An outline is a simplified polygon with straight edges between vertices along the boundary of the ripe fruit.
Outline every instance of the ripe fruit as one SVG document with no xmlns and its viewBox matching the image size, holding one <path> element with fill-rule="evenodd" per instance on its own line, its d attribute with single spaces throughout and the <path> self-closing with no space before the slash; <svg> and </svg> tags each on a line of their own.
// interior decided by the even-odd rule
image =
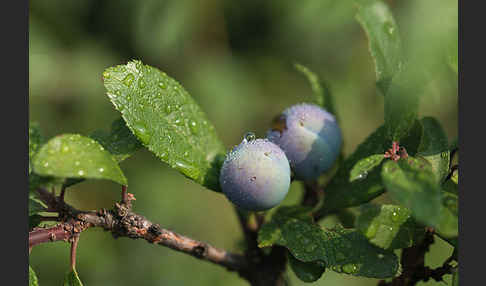
<svg viewBox="0 0 486 286">
<path fill-rule="evenodd" d="M 289 163 L 285 154 L 279 147 L 266 139 L 254 139 L 254 134 L 252 139 L 248 136 L 228 154 L 223 164 L 220 175 L 220 182 L 223 192 L 232 203 L 245 210 L 260 211 L 269 209 L 279 204 L 285 197 L 288 192 L 290 184 L 290 168 Z"/>
<path fill-rule="evenodd" d="M 278 117 L 274 120 L 272 128 L 267 134 L 267 138 L 279 146 L 285 153 L 294 172 L 296 179 L 305 181 L 316 179 L 324 172 L 330 169 L 339 155 L 342 142 L 342 137 L 340 129 L 333 115 L 316 105 L 303 103 L 293 106 L 287 109 Z"/>
</svg>

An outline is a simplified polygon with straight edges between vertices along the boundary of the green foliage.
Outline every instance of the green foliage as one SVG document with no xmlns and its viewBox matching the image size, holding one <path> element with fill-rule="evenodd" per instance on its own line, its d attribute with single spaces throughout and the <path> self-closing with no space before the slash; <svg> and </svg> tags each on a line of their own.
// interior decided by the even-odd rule
<svg viewBox="0 0 486 286">
<path fill-rule="evenodd" d="M 450 153 L 448 149 L 448 139 L 440 123 L 435 118 L 429 117 L 424 117 L 421 121 L 423 128 L 423 134 L 417 155 L 424 158 L 431 163 L 432 169 L 436 175 L 438 182 L 442 182 L 449 172 Z"/>
<path fill-rule="evenodd" d="M 384 192 L 379 173 L 379 169 L 371 170 L 366 177 L 359 180 L 351 181 L 350 177 L 351 171 L 356 164 L 363 158 L 378 154 L 384 154 L 386 147 L 385 128 L 381 126 L 366 138 L 348 158 L 343 162 L 335 175 L 326 187 L 326 195 L 324 201 L 323 209 L 319 210 L 320 213 L 328 213 L 343 208 L 362 204 L 367 202 L 378 196 Z"/>
<path fill-rule="evenodd" d="M 38 283 L 38 279 L 35 272 L 29 264 L 29 286 L 36 286 L 40 285 Z"/>
<path fill-rule="evenodd" d="M 295 258 L 289 253 L 288 255 L 289 264 L 292 270 L 300 280 L 309 283 L 317 281 L 322 275 L 325 271 L 326 267 L 324 263 L 320 261 L 310 262 L 303 262 Z"/>
<path fill-rule="evenodd" d="M 380 165 L 384 158 L 384 154 L 374 154 L 376 155 L 372 155 L 360 160 L 355 164 L 351 170 L 349 178 L 350 182 L 352 182 L 356 180 L 363 179 L 367 177 L 369 172 L 373 170 L 376 167 Z"/>
<path fill-rule="evenodd" d="M 83 285 L 75 269 L 73 269 L 67 273 L 65 277 L 63 286 L 83 286 Z"/>
<path fill-rule="evenodd" d="M 337 117 L 332 96 L 328 87 L 326 83 L 321 80 L 317 74 L 313 72 L 307 67 L 300 64 L 296 63 L 295 68 L 305 76 L 309 82 L 314 96 L 314 103 L 322 107 L 332 114 Z"/>
<path fill-rule="evenodd" d="M 110 133 L 107 133 L 101 130 L 95 131 L 90 137 L 97 141 L 109 152 L 114 156 L 117 162 L 121 162 L 129 157 L 138 150 L 143 147 L 141 143 L 132 133 L 127 127 L 123 119 L 119 118 L 112 123 Z"/>
<path fill-rule="evenodd" d="M 219 191 L 219 170 L 225 155 L 225 148 L 219 139 L 213 126 L 193 99 L 179 83 L 156 68 L 145 65 L 139 61 L 132 61 L 127 64 L 109 68 L 103 73 L 104 83 L 109 98 L 116 108 L 120 112 L 128 127 L 148 149 L 157 155 L 160 159 L 179 171 L 184 175 L 210 189 Z"/>
<path fill-rule="evenodd" d="M 355 226 L 368 238 L 371 243 L 382 248 L 391 250 L 410 247 L 420 242 L 423 238 L 424 232 L 424 228 L 416 224 L 411 216 L 411 211 L 407 208 L 396 205 L 364 205 L 358 218 Z"/>
<path fill-rule="evenodd" d="M 116 160 L 97 142 L 93 139 L 76 134 L 62 134 L 51 139 L 44 145 L 43 145 L 35 157 L 33 163 L 34 173 L 44 176 L 52 176 L 60 178 L 79 178 L 102 179 L 108 179 L 119 183 L 123 185 L 127 185 L 127 181 Z"/>
<path fill-rule="evenodd" d="M 386 94 L 391 82 L 393 78 L 400 70 L 403 63 L 403 58 L 401 48 L 401 41 L 397 24 L 388 6 L 380 0 L 367 1 L 363 0 L 358 0 L 356 3 L 358 8 L 356 18 L 366 33 L 369 41 L 369 49 L 372 57 L 375 63 L 375 67 L 377 84 L 383 94 Z"/>
<path fill-rule="evenodd" d="M 328 267 L 337 272 L 366 277 L 381 278 L 393 277 L 398 269 L 398 259 L 392 252 L 381 249 L 369 243 L 366 237 L 357 230 L 353 229 L 345 229 L 338 226 L 334 229 L 324 230 L 318 225 L 313 223 L 308 209 L 298 207 L 282 207 L 274 214 L 271 221 L 263 225 L 259 232 L 258 241 L 260 247 L 266 247 L 276 244 L 286 247 L 296 259 L 305 262 L 321 261 Z"/>
<path fill-rule="evenodd" d="M 408 208 L 412 211 L 412 216 L 418 221 L 430 226 L 435 226 L 438 222 L 440 218 L 441 200 L 441 191 L 435 175 L 432 170 L 431 166 L 427 161 L 411 157 L 405 159 L 401 159 L 396 162 L 391 160 L 384 163 L 381 174 L 385 187 L 392 198 L 402 205 Z"/>
</svg>

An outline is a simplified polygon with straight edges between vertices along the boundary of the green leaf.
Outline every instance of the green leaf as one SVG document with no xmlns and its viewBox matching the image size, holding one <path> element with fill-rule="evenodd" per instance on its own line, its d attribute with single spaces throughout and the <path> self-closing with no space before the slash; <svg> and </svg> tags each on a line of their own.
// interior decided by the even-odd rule
<svg viewBox="0 0 486 286">
<path fill-rule="evenodd" d="M 74 270 L 68 272 L 65 277 L 64 284 L 62 285 L 67 286 L 83 286 L 83 285 L 75 269 L 72 269 Z"/>
<path fill-rule="evenodd" d="M 440 218 L 441 200 L 441 191 L 436 178 L 429 163 L 422 159 L 414 158 L 409 156 L 407 159 L 401 159 L 397 162 L 389 160 L 383 166 L 381 175 L 384 184 L 391 197 L 402 205 L 410 209 L 414 218 L 420 222 L 430 226 L 435 226 L 438 222 Z"/>
<path fill-rule="evenodd" d="M 349 179 L 351 183 L 352 182 L 356 180 L 363 179 L 367 177 L 369 172 L 375 168 L 376 167 L 380 165 L 384 158 L 384 154 L 374 154 L 376 155 L 372 155 L 360 160 L 355 164 L 351 170 Z"/>
<path fill-rule="evenodd" d="M 375 64 L 376 77 L 377 81 L 377 85 L 384 94 L 386 94 L 392 79 L 401 68 L 403 58 L 401 48 L 401 41 L 397 24 L 388 6 L 381 1 L 356 1 L 358 8 L 356 18 L 366 33 L 368 38 L 370 52 Z"/>
<path fill-rule="evenodd" d="M 29 264 L 29 286 L 36 286 L 40 285 L 38 283 L 38 279 L 35 272 Z"/>
<path fill-rule="evenodd" d="M 116 160 L 97 142 L 93 139 L 76 134 L 63 134 L 50 139 L 39 151 L 35 157 L 33 162 L 34 172 L 40 175 L 64 178 L 79 178 L 102 179 L 108 179 L 119 183 L 123 185 L 127 185 L 127 181 Z"/>
<path fill-rule="evenodd" d="M 432 169 L 436 175 L 439 182 L 442 182 L 449 172 L 450 155 L 447 136 L 440 123 L 435 118 L 429 117 L 424 117 L 421 121 L 423 128 L 423 134 L 417 155 L 422 157 L 431 163 Z"/>
<path fill-rule="evenodd" d="M 387 131 L 387 136 L 390 140 L 399 142 L 409 134 L 417 120 L 417 117 L 419 105 L 419 97 L 422 84 L 418 78 L 421 75 L 414 74 L 414 70 L 407 68 L 395 76 L 391 83 L 384 102 L 384 112 L 385 124 Z"/>
<path fill-rule="evenodd" d="M 437 233 L 441 234 L 441 237 L 448 238 L 454 238 L 458 236 L 458 205 L 457 184 L 449 180 L 444 183 L 443 187 L 444 191 L 443 194 L 440 221 L 436 228 Z"/>
<path fill-rule="evenodd" d="M 139 61 L 132 61 L 127 64 L 109 68 L 103 73 L 105 87 L 109 98 L 114 105 L 121 113 L 128 127 L 149 150 L 157 155 L 160 159 L 179 171 L 187 177 L 215 191 L 220 191 L 218 180 L 220 167 L 225 156 L 225 149 L 217 135 L 215 129 L 201 109 L 187 92 L 179 83 L 156 68 L 145 65 Z"/>
<path fill-rule="evenodd" d="M 314 282 L 321 278 L 322 275 L 325 271 L 326 267 L 324 263 L 320 261 L 312 262 L 303 262 L 295 258 L 288 252 L 288 258 L 290 267 L 299 279 L 305 282 L 309 283 Z"/>
<path fill-rule="evenodd" d="M 384 278 L 393 277 L 398 269 L 398 260 L 393 252 L 379 248 L 369 243 L 366 237 L 357 230 L 338 227 L 334 229 L 324 230 L 317 224 L 313 223 L 309 211 L 298 207 L 281 207 L 273 216 L 271 221 L 263 225 L 259 232 L 258 239 L 259 247 L 266 247 L 276 244 L 286 247 L 295 258 L 303 262 L 311 262 L 320 261 L 335 271 L 352 275 L 376 278 Z"/>
<path fill-rule="evenodd" d="M 37 123 L 30 122 L 29 127 L 29 174 L 31 173 L 32 169 L 32 160 L 35 154 L 36 154 L 44 140 L 43 139 L 42 135 L 41 135 L 39 127 Z"/>
<path fill-rule="evenodd" d="M 373 205 L 369 204 L 362 207 L 361 213 L 357 220 L 356 226 L 369 240 L 373 244 L 379 247 L 390 250 L 410 247 L 420 242 L 423 238 L 424 233 L 424 228 L 417 225 L 411 216 L 411 211 L 407 208 L 395 205 Z"/>
<path fill-rule="evenodd" d="M 117 162 L 121 162 L 129 157 L 138 150 L 144 146 L 141 143 L 132 133 L 127 127 L 123 118 L 119 118 L 112 122 L 110 134 L 100 130 L 94 132 L 90 137 L 94 139 L 100 143 L 104 148 L 114 156 Z"/>
<path fill-rule="evenodd" d="M 296 63 L 295 68 L 305 76 L 309 82 L 314 96 L 314 102 L 318 105 L 322 107 L 332 114 L 337 117 L 336 111 L 334 105 L 333 99 L 330 91 L 326 83 L 320 79 L 317 75 L 308 68 L 300 64 Z"/>
</svg>

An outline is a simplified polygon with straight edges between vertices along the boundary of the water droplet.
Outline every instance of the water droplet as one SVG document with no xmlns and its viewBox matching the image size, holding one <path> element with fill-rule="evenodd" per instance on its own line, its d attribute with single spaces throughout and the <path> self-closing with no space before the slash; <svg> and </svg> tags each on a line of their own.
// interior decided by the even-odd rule
<svg viewBox="0 0 486 286">
<path fill-rule="evenodd" d="M 78 173 L 79 176 L 83 176 L 84 175 L 84 171 L 83 170 L 79 170 Z"/>
<path fill-rule="evenodd" d="M 166 85 L 163 81 L 159 81 L 158 86 L 162 89 L 166 89 L 167 86 Z"/>
<path fill-rule="evenodd" d="M 243 141 L 248 142 L 250 142 L 256 139 L 256 135 L 252 132 L 247 132 L 244 136 L 244 137 Z"/>
<path fill-rule="evenodd" d="M 104 168 L 99 168 L 99 172 L 101 173 L 104 172 Z"/>
<path fill-rule="evenodd" d="M 368 174 L 368 172 L 367 171 L 363 171 L 363 172 L 357 175 L 355 179 L 356 180 L 362 180 L 366 178 L 367 178 Z"/>
<path fill-rule="evenodd" d="M 127 85 L 125 86 L 130 87 L 134 79 L 135 78 L 133 74 L 128 74 L 122 81 L 124 85 Z"/>
<path fill-rule="evenodd" d="M 189 125 L 190 128 L 192 133 L 195 134 L 196 134 L 198 130 L 197 125 L 198 124 L 194 121 L 191 121 L 191 123 Z"/>
<path fill-rule="evenodd" d="M 146 84 L 145 80 L 142 78 L 140 78 L 138 84 L 139 84 L 139 88 L 141 89 L 145 88 Z"/>
<path fill-rule="evenodd" d="M 170 114 L 172 112 L 172 108 L 171 105 L 167 105 L 166 104 L 165 109 L 166 114 Z"/>
<path fill-rule="evenodd" d="M 167 157 L 167 153 L 164 152 L 160 154 L 160 158 L 163 160 L 167 160 L 168 156 Z"/>
<path fill-rule="evenodd" d="M 44 167 L 48 167 L 49 165 L 48 161 L 47 163 L 46 161 L 43 165 Z"/>
</svg>

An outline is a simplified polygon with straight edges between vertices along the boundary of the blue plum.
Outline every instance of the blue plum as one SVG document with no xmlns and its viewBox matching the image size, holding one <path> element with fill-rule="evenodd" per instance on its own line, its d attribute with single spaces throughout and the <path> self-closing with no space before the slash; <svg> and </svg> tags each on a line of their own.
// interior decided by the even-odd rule
<svg viewBox="0 0 486 286">
<path fill-rule="evenodd" d="M 312 104 L 303 103 L 292 106 L 287 109 L 273 121 L 272 129 L 267 132 L 267 138 L 279 146 L 285 152 L 296 179 L 306 181 L 317 179 L 321 174 L 330 169 L 336 160 L 340 152 L 342 141 L 341 131 L 333 115 L 320 107 Z"/>
<path fill-rule="evenodd" d="M 234 148 L 227 156 L 221 169 L 220 178 L 220 182 L 223 192 L 229 200 L 241 209 L 252 211 L 261 211 L 269 209 L 277 205 L 284 199 L 288 192 L 290 184 L 290 165 L 284 152 L 276 145 L 266 139 L 258 139 L 248 140 L 245 138 L 241 143 Z"/>
</svg>

